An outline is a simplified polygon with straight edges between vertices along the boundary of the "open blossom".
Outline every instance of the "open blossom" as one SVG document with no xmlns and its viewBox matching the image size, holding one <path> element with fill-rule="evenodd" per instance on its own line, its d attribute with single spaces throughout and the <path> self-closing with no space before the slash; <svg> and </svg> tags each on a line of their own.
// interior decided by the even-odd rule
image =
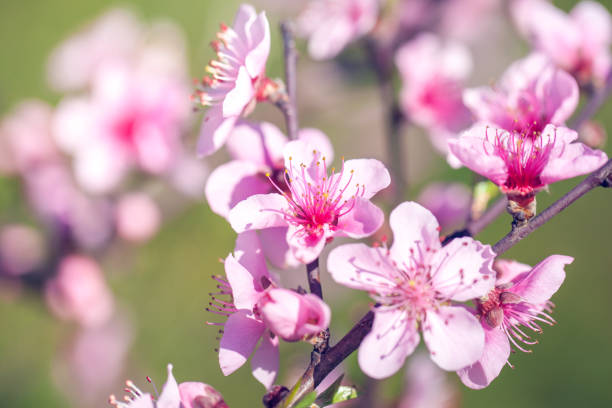
<svg viewBox="0 0 612 408">
<path fill-rule="evenodd" d="M 223 335 L 220 342 L 219 355 L 219 364 L 224 375 L 229 375 L 242 366 L 253 353 L 251 364 L 254 377 L 267 388 L 271 386 L 278 370 L 278 337 L 291 341 L 296 341 L 308 336 L 316 334 L 328 327 L 331 315 L 329 307 L 313 294 L 301 295 L 295 292 L 277 287 L 268 271 L 259 240 L 254 231 L 239 234 L 234 254 L 227 257 L 225 261 L 226 278 L 214 276 L 218 283 L 219 292 L 211 294 L 212 298 L 208 311 L 229 317 L 225 323 L 208 323 L 223 326 Z M 259 347 L 253 352 L 259 342 Z"/>
<path fill-rule="evenodd" d="M 535 49 L 544 53 L 558 66 L 570 73 L 580 82 L 584 84 L 593 82 L 597 85 L 603 84 L 610 71 L 612 60 L 610 52 L 610 46 L 612 42 L 612 20 L 608 11 L 600 3 L 593 1 L 581 1 L 567 14 L 550 3 L 542 0 L 518 0 L 511 3 L 511 8 L 514 19 L 519 29 L 533 45 Z"/>
<path fill-rule="evenodd" d="M 470 206 L 472 198 L 470 189 L 463 184 L 459 183 L 431 183 L 422 191 L 416 201 L 432 212 L 438 221 L 442 231 L 448 231 L 462 223 L 466 220 L 470 211 Z"/>
<path fill-rule="evenodd" d="M 547 124 L 562 126 L 573 113 L 579 101 L 579 88 L 577 83 L 571 75 L 555 67 L 543 54 L 535 53 L 512 64 L 505 72 L 499 81 L 493 88 L 487 87 L 474 88 L 465 90 L 463 94 L 463 101 L 472 112 L 478 122 L 488 124 L 511 132 L 526 133 L 541 132 Z"/>
<path fill-rule="evenodd" d="M 486 295 L 493 287 L 495 274 L 492 268 L 494 254 L 489 246 L 469 238 L 454 239 L 443 248 L 440 243 L 439 227 L 435 217 L 427 210 L 414 202 L 406 202 L 399 205 L 390 215 L 390 223 L 394 236 L 394 242 L 390 249 L 379 247 L 372 248 L 362 244 L 349 244 L 333 249 L 328 258 L 328 269 L 336 282 L 352 288 L 367 291 L 377 304 L 373 310 L 375 314 L 372 330 L 361 343 L 358 358 L 361 369 L 368 375 L 375 378 L 385 378 L 397 372 L 419 343 L 419 330 L 421 331 L 433 361 L 444 370 L 453 371 L 467 366 L 478 360 L 482 354 L 484 345 L 484 332 L 478 320 L 462 306 L 454 305 L 452 301 L 461 302 Z"/>
<path fill-rule="evenodd" d="M 151 394 L 143 392 L 130 380 L 126 381 L 126 386 L 125 391 L 129 394 L 125 396 L 125 401 L 118 401 L 114 395 L 109 396 L 109 403 L 117 408 L 198 408 L 202 407 L 209 408 L 228 408 L 228 406 L 224 401 L 222 395 L 211 386 L 207 384 L 198 382 L 184 382 L 180 384 L 177 383 L 172 373 L 172 365 L 168 364 L 167 369 L 168 373 L 168 377 L 158 398 L 153 398 Z"/>
<path fill-rule="evenodd" d="M 318 60 L 334 58 L 346 45 L 371 31 L 377 22 L 380 4 L 380 0 L 311 0 L 298 19 L 298 28 L 301 35 L 309 39 L 308 50 L 311 57 Z"/>
<path fill-rule="evenodd" d="M 459 43 L 450 41 L 444 43 L 434 34 L 424 33 L 401 47 L 396 54 L 395 60 L 402 79 L 402 89 L 400 95 L 400 103 L 405 113 L 412 121 L 425 128 L 429 132 L 433 145 L 443 154 L 448 155 L 447 140 L 468 126 L 471 122 L 470 113 L 462 101 L 463 84 L 472 70 L 472 59 L 466 47 Z M 449 162 L 454 165 L 453 159 L 449 156 Z"/>
<path fill-rule="evenodd" d="M 472 170 L 486 177 L 499 186 L 501 190 L 514 200 L 527 203 L 532 202 L 535 193 L 550 183 L 588 173 L 595 170 L 606 162 L 608 156 L 603 152 L 591 149 L 582 143 L 574 142 L 577 138 L 577 133 L 567 128 L 554 126 L 549 124 L 541 132 L 525 130 L 518 132 L 481 125 L 472 127 L 457 139 L 449 142 L 450 149 L 463 164 Z"/>
<path fill-rule="evenodd" d="M 270 49 L 270 39 L 269 24 L 264 11 L 257 15 L 254 8 L 246 3 L 239 7 L 232 28 L 222 24 L 216 40 L 210 43 L 217 54 L 217 59 L 210 62 L 206 69 L 211 76 L 205 76 L 195 93 L 196 102 L 206 107 L 210 107 L 203 120 L 197 148 L 199 154 L 205 156 L 214 153 L 225 143 L 239 117 L 250 113 L 256 102 L 266 99 L 266 93 L 270 86 L 276 87 L 265 75 L 265 68 Z"/>
<path fill-rule="evenodd" d="M 471 388 L 478 389 L 488 386 L 492 380 L 496 378 L 508 360 L 512 345 L 517 349 L 524 352 L 532 352 L 527 348 L 537 343 L 523 330 L 525 328 L 541 334 L 541 323 L 552 325 L 554 321 L 549 314 L 553 306 L 549 299 L 559 289 L 565 278 L 564 267 L 573 262 L 573 258 L 560 255 L 551 255 L 534 267 L 513 261 L 497 260 L 495 266 L 498 272 L 495 287 L 489 294 L 476 301 L 476 313 L 485 331 L 485 344 L 484 353 L 477 362 L 458 371 L 459 376 L 465 385 Z"/>
<path fill-rule="evenodd" d="M 384 216 L 381 210 L 370 202 L 370 198 L 390 184 L 389 173 L 382 163 L 373 159 L 359 159 L 343 162 L 339 173 L 332 167 L 329 174 L 327 156 L 311 143 L 303 140 L 288 142 L 284 149 L 285 167 L 284 183 L 278 184 L 270 178 L 277 188 L 278 193 L 254 195 L 239 203 L 230 211 L 229 220 L 234 230 L 239 233 L 249 230 L 276 227 L 288 227 L 286 239 L 295 257 L 303 263 L 310 263 L 319 256 L 325 244 L 337 236 L 348 236 L 352 238 L 362 238 L 373 234 L 382 224 Z"/>
</svg>

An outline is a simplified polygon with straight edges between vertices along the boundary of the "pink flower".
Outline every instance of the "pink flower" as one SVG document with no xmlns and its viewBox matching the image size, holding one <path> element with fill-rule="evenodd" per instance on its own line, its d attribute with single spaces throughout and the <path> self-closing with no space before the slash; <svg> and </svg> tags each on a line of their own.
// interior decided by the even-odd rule
<svg viewBox="0 0 612 408">
<path fill-rule="evenodd" d="M 264 11 L 258 15 L 253 7 L 244 3 L 238 10 L 232 28 L 222 24 L 216 40 L 210 43 L 217 54 L 217 59 L 210 62 L 206 69 L 212 76 L 204 78 L 196 93 L 197 102 L 210 108 L 204 117 L 197 148 L 199 154 L 205 156 L 214 153 L 225 143 L 239 117 L 247 114 L 253 109 L 256 102 L 266 99 L 266 92 L 273 84 L 265 75 L 265 67 L 270 48 L 270 39 L 269 24 Z"/>
<path fill-rule="evenodd" d="M 153 237 L 159 228 L 161 221 L 161 216 L 160 209 L 155 201 L 149 195 L 142 193 L 133 192 L 122 196 L 118 202 L 115 211 L 115 215 L 116 229 L 119 236 L 126 240 L 136 242 L 143 242 Z"/>
<path fill-rule="evenodd" d="M 525 348 L 537 343 L 520 326 L 541 334 L 540 323 L 555 324 L 549 314 L 553 306 L 549 299 L 559 289 L 565 278 L 564 266 L 573 262 L 573 258 L 560 255 L 551 255 L 534 267 L 512 261 L 498 260 L 495 265 L 498 273 L 494 289 L 486 296 L 476 301 L 476 313 L 485 331 L 485 344 L 484 353 L 477 362 L 457 372 L 464 384 L 471 388 L 478 389 L 488 386 L 492 380 L 496 378 L 507 361 L 510 354 L 511 342 L 515 348 L 524 352 L 532 352 Z"/>
<path fill-rule="evenodd" d="M 47 283 L 45 290 L 45 297 L 50 308 L 59 318 L 75 320 L 83 326 L 92 327 L 105 323 L 111 316 L 114 309 L 114 303 L 112 294 L 107 286 L 99 265 L 92 259 L 79 255 L 71 255 L 64 258 L 59 265 L 57 275 Z"/>
<path fill-rule="evenodd" d="M 288 227 L 286 239 L 295 257 L 303 263 L 310 263 L 319 256 L 325 244 L 337 236 L 348 236 L 354 238 L 361 238 L 371 235 L 382 225 L 384 216 L 381 210 L 370 202 L 370 198 L 390 183 L 389 173 L 382 163 L 373 159 L 363 159 L 344 161 L 338 174 L 333 167 L 328 175 L 328 162 L 324 152 L 317 150 L 317 146 L 304 140 L 288 142 L 284 151 L 286 170 L 284 184 L 279 184 L 270 178 L 277 188 L 278 193 L 254 195 L 239 203 L 230 211 L 229 220 L 234 230 L 239 233 L 249 230 L 276 227 Z"/>
<path fill-rule="evenodd" d="M 407 116 L 414 122 L 428 130 L 434 146 L 443 154 L 448 155 L 447 139 L 468 126 L 471 122 L 470 114 L 462 100 L 463 83 L 467 78 L 472 68 L 472 62 L 468 49 L 459 43 L 449 41 L 444 43 L 433 34 L 425 33 L 404 45 L 398 50 L 395 59 L 403 84 L 400 96 L 401 106 Z M 450 163 L 454 163 L 452 157 L 449 157 Z"/>
<path fill-rule="evenodd" d="M 149 393 L 145 393 L 138 388 L 132 381 L 126 381 L 127 402 L 119 402 L 113 394 L 109 398 L 109 403 L 117 408 L 196 408 L 200 407 L 221 408 L 228 408 L 221 394 L 208 384 L 196 382 L 184 382 L 178 385 L 172 373 L 172 365 L 168 364 L 167 368 L 168 372 L 168 378 L 158 398 L 154 399 Z"/>
<path fill-rule="evenodd" d="M 488 178 L 499 186 L 501 190 L 512 198 L 519 201 L 531 202 L 536 192 L 553 182 L 573 177 L 593 171 L 605 163 L 608 158 L 604 152 L 591 149 L 581 143 L 571 143 L 577 139 L 577 133 L 567 128 L 549 125 L 541 132 L 510 132 L 504 129 L 498 129 L 480 125 L 473 127 L 461 135 L 459 139 L 448 142 L 451 152 L 468 168 Z"/>
<path fill-rule="evenodd" d="M 424 352 L 417 352 L 409 361 L 406 372 L 405 387 L 398 408 L 450 408 L 459 406 L 457 401 L 459 394 L 448 378 L 447 373 L 441 370 L 428 358 Z"/>
<path fill-rule="evenodd" d="M 419 328 L 422 333 L 433 361 L 444 370 L 453 371 L 467 366 L 480 359 L 484 345 L 484 333 L 477 319 L 461 305 L 454 305 L 452 301 L 464 301 L 486 295 L 494 286 L 494 273 L 492 263 L 495 256 L 490 247 L 470 238 L 459 238 L 442 247 L 440 243 L 438 222 L 428 210 L 413 202 L 406 202 L 399 205 L 390 215 L 390 223 L 394 236 L 394 242 L 390 249 L 379 247 L 372 248 L 362 244 L 349 244 L 333 249 L 328 258 L 328 269 L 336 282 L 352 288 L 368 291 L 377 304 L 373 310 L 375 314 L 372 330 L 364 339 L 359 349 L 358 359 L 361 369 L 368 375 L 375 378 L 385 378 L 397 372 L 419 343 Z"/>
<path fill-rule="evenodd" d="M 46 252 L 43 235 L 36 229 L 23 224 L 11 224 L 4 225 L 0 231 L 0 275 L 18 276 L 32 272 L 45 261 Z"/>
<path fill-rule="evenodd" d="M 535 53 L 512 64 L 506 71 L 494 88 L 484 87 L 464 90 L 463 101 L 473 113 L 477 121 L 512 132 L 525 133 L 541 132 L 547 124 L 561 126 L 572 115 L 579 101 L 579 88 L 575 80 L 567 73 L 554 67 L 544 55 Z"/>
<path fill-rule="evenodd" d="M 223 326 L 223 335 L 220 342 L 219 361 L 224 376 L 231 374 L 245 363 L 261 339 L 260 345 L 253 355 L 251 362 L 253 376 L 267 388 L 271 386 L 278 370 L 278 337 L 291 341 L 296 341 L 306 336 L 318 333 L 329 325 L 330 310 L 320 299 L 313 295 L 300 295 L 291 291 L 276 287 L 270 274 L 267 269 L 260 243 L 255 232 L 246 232 L 238 236 L 234 255 L 229 255 L 224 262 L 227 279 L 215 276 L 220 292 L 211 294 L 212 298 L 208 311 L 229 317 L 225 323 L 208 323 Z"/>
<path fill-rule="evenodd" d="M 319 60 L 334 58 L 347 45 L 371 31 L 377 22 L 379 10 L 379 0 L 311 0 L 298 19 L 298 28 L 302 36 L 309 38 L 308 51 L 312 58 Z"/>
<path fill-rule="evenodd" d="M 458 226 L 466 220 L 470 211 L 471 197 L 471 192 L 464 184 L 458 183 L 431 183 L 420 194 L 416 201 L 432 212 L 438 221 L 442 230 L 448 231 L 453 228 Z"/>
<path fill-rule="evenodd" d="M 592 1 L 583 1 L 577 4 L 568 15 L 548 2 L 540 0 L 519 0 L 512 2 L 512 9 L 513 16 L 520 31 L 525 35 L 535 48 L 548 56 L 556 65 L 572 74 L 580 82 L 584 84 L 594 81 L 598 86 L 604 82 L 609 73 L 611 64 L 610 47 L 612 40 L 612 20 L 608 11 L 600 3 Z"/>
</svg>

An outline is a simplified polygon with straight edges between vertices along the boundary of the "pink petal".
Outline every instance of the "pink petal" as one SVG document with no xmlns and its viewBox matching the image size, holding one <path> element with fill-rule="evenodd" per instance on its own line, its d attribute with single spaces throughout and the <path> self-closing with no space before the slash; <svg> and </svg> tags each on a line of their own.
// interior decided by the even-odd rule
<svg viewBox="0 0 612 408">
<path fill-rule="evenodd" d="M 325 157 L 328 164 L 333 163 L 334 153 L 333 147 L 329 139 L 323 132 L 318 129 L 312 128 L 304 128 L 299 130 L 298 135 L 298 139 L 303 141 L 309 144 L 309 145 L 316 146 L 317 150 Z"/>
<path fill-rule="evenodd" d="M 260 194 L 254 195 L 238 203 L 230 212 L 228 218 L 233 229 L 238 233 L 253 229 L 260 229 L 274 227 L 286 226 L 287 224 L 281 212 L 288 206 L 287 201 L 282 195 L 274 193 L 269 194 Z"/>
<path fill-rule="evenodd" d="M 259 298 L 258 287 L 261 287 L 260 283 L 255 281 L 255 276 L 244 266 L 240 263 L 230 254 L 225 260 L 224 264 L 225 268 L 225 273 L 232 289 L 233 302 L 237 309 L 252 311 L 255 304 Z"/>
<path fill-rule="evenodd" d="M 239 121 L 232 132 L 226 144 L 228 150 L 231 156 L 242 161 L 247 161 L 262 166 L 273 167 L 283 163 L 283 148 L 287 141 L 286 136 L 274 125 L 268 122 L 252 123 L 245 121 Z"/>
<path fill-rule="evenodd" d="M 494 263 L 494 268 L 497 274 L 496 281 L 496 286 L 504 285 L 511 282 L 523 278 L 520 276 L 528 272 L 532 269 L 530 265 L 525 264 L 521 263 L 511 260 L 501 259 L 497 259 Z"/>
<path fill-rule="evenodd" d="M 335 281 L 340 284 L 355 289 L 382 293 L 386 289 L 396 286 L 391 277 L 395 276 L 393 267 L 388 259 L 385 255 L 386 250 L 383 248 L 371 248 L 362 243 L 342 245 L 333 249 L 329 254 L 327 260 L 327 269 Z"/>
<path fill-rule="evenodd" d="M 316 30 L 310 36 L 308 44 L 308 51 L 310 56 L 316 60 L 321 60 L 330 59 L 334 57 L 349 43 L 353 36 L 353 31 L 349 22 L 343 18 L 339 18 L 332 24 L 320 24 Z"/>
<path fill-rule="evenodd" d="M 384 221 L 384 214 L 382 210 L 366 199 L 360 198 L 355 198 L 352 210 L 339 218 L 337 227 L 342 233 L 356 239 L 367 237 L 375 232 L 380 228 Z"/>
<path fill-rule="evenodd" d="M 296 341 L 302 337 L 296 334 L 297 327 L 302 324 L 301 317 L 303 308 L 301 295 L 296 292 L 282 288 L 273 288 L 263 293 L 257 305 L 263 320 L 266 325 L 272 332 L 286 341 Z"/>
<path fill-rule="evenodd" d="M 252 276 L 255 289 L 259 291 L 263 290 L 261 283 L 261 278 L 263 277 L 270 278 L 260 240 L 258 234 L 254 231 L 248 231 L 238 234 L 236 241 L 234 252 L 234 257 L 243 267 L 247 269 Z"/>
<path fill-rule="evenodd" d="M 411 354 L 419 343 L 419 337 L 416 322 L 408 318 L 407 312 L 401 309 L 386 311 L 376 311 L 371 332 L 363 340 L 358 351 L 358 359 L 360 367 L 364 373 L 373 378 L 382 379 L 395 374 L 403 365 L 407 356 Z"/>
<path fill-rule="evenodd" d="M 489 87 L 481 87 L 477 88 L 467 89 L 463 91 L 463 102 L 479 121 L 497 125 L 505 128 L 512 123 L 507 123 L 510 119 L 506 106 L 507 102 L 505 97 L 501 93 L 494 90 Z"/>
<path fill-rule="evenodd" d="M 500 327 L 491 329 L 487 327 L 483 327 L 485 335 L 485 344 L 483 354 L 477 362 L 468 367 L 462 369 L 457 372 L 462 382 L 467 386 L 473 389 L 481 389 L 489 385 L 500 373 L 502 369 L 507 362 L 511 349 L 507 336 Z"/>
<path fill-rule="evenodd" d="M 300 265 L 300 262 L 294 257 L 290 248 L 286 240 L 287 232 L 287 226 L 283 227 L 276 227 L 264 229 L 259 231 L 259 235 L 263 251 L 266 258 L 271 264 L 279 268 L 284 269 Z"/>
<path fill-rule="evenodd" d="M 502 159 L 496 155 L 492 154 L 494 149 L 491 143 L 487 140 L 487 136 L 494 137 L 496 129 L 480 124 L 476 124 L 471 128 L 460 135 L 458 139 L 448 141 L 450 151 L 454 154 L 461 163 L 475 172 L 488 178 L 496 184 L 501 185 L 506 181 L 507 175 L 506 165 Z"/>
<path fill-rule="evenodd" d="M 183 382 L 178 386 L 181 399 L 180 404 L 181 402 L 180 408 L 200 408 L 210 406 L 222 406 L 219 402 L 223 402 L 223 397 L 219 392 L 209 385 L 201 382 Z"/>
<path fill-rule="evenodd" d="M 278 337 L 270 335 L 272 333 L 265 332 L 258 348 L 255 352 L 251 360 L 252 374 L 259 382 L 263 384 L 266 389 L 270 388 L 274 382 L 279 368 L 279 353 L 278 346 L 279 342 Z"/>
<path fill-rule="evenodd" d="M 572 257 L 560 255 L 551 255 L 539 263 L 519 282 L 512 287 L 510 291 L 520 296 L 530 303 L 539 304 L 545 303 L 559 289 L 565 278 L 565 273 L 564 269 L 565 265 L 571 264 L 574 260 Z"/>
<path fill-rule="evenodd" d="M 570 16 L 580 29 L 582 36 L 582 46 L 586 49 L 588 54 L 593 55 L 599 52 L 606 52 L 612 40 L 612 22 L 608 10 L 600 3 L 593 1 L 581 1 L 570 11 Z"/>
<path fill-rule="evenodd" d="M 579 101 L 579 88 L 575 79 L 570 75 L 564 71 L 550 67 L 540 74 L 537 82 L 536 95 L 543 104 L 544 113 L 550 123 L 557 124 L 562 124 L 574 113 Z"/>
<path fill-rule="evenodd" d="M 321 253 L 326 243 L 326 239 L 332 236 L 332 234 L 323 232 L 318 235 L 308 235 L 301 227 L 297 227 L 290 225 L 287 231 L 286 241 L 288 243 L 294 257 L 301 262 L 306 264 L 315 260 Z"/>
<path fill-rule="evenodd" d="M 484 334 L 483 329 L 477 318 L 464 308 L 455 306 L 443 306 L 436 310 L 428 310 L 423 325 L 423 336 L 431 355 L 432 360 L 443 369 L 449 371 L 455 371 L 475 363 L 482 355 L 484 347 Z"/>
<path fill-rule="evenodd" d="M 264 324 L 260 321 L 256 320 L 248 311 L 240 310 L 230 316 L 225 324 L 223 336 L 220 342 L 219 355 L 219 361 L 222 372 L 226 376 L 234 372 L 245 363 L 255 347 L 265 328 Z"/>
<path fill-rule="evenodd" d="M 342 186 L 346 185 L 350 179 L 350 186 L 344 195 L 347 198 L 355 194 L 355 190 L 358 188 L 359 194 L 364 198 L 368 199 L 372 197 L 381 190 L 389 186 L 391 179 L 388 171 L 382 162 L 374 159 L 355 159 L 344 162 L 342 177 L 340 184 Z"/>
<path fill-rule="evenodd" d="M 238 117 L 236 116 L 225 117 L 223 114 L 221 105 L 210 107 L 203 120 L 197 145 L 197 151 L 199 156 L 207 156 L 212 154 L 218 150 L 226 141 L 230 134 Z"/>
<path fill-rule="evenodd" d="M 250 27 L 250 46 L 251 48 L 245 59 L 245 66 L 251 78 L 256 78 L 263 74 L 270 49 L 270 33 L 269 24 L 265 12 L 261 12 Z"/>
<path fill-rule="evenodd" d="M 246 31 L 247 27 L 254 21 L 257 15 L 255 8 L 251 5 L 243 2 L 240 6 L 236 14 L 233 22 L 232 27 L 240 37 L 248 43 L 247 39 L 248 40 L 250 36 L 250 32 Z"/>
<path fill-rule="evenodd" d="M 205 191 L 205 195 L 211 209 L 215 213 L 227 218 L 231 209 L 238 203 L 255 194 L 264 194 L 270 191 L 272 186 L 269 181 L 260 172 L 260 167 L 252 162 L 235 160 L 217 167 L 210 175 L 206 183 Z"/>
<path fill-rule="evenodd" d="M 393 232 L 394 240 L 391 249 L 392 258 L 398 262 L 407 261 L 410 255 L 410 249 L 417 251 L 417 241 L 422 247 L 436 250 L 441 247 L 439 239 L 439 224 L 431 212 L 417 203 L 413 202 L 404 202 L 399 205 L 391 212 L 389 220 L 390 226 Z"/>
<path fill-rule="evenodd" d="M 445 296 L 456 301 L 465 301 L 486 295 L 494 287 L 496 274 L 493 268 L 493 261 L 496 256 L 489 245 L 485 245 L 471 238 L 466 237 L 455 239 L 437 252 L 431 262 L 432 267 L 432 285 L 439 292 Z"/>
<path fill-rule="evenodd" d="M 163 388 L 156 405 L 157 408 L 177 408 L 180 404 L 180 396 L 177 382 L 173 376 L 172 371 L 173 366 L 170 364 L 168 364 L 167 369 L 168 373 L 168 377 L 166 382 Z"/>
<path fill-rule="evenodd" d="M 253 98 L 255 93 L 251 78 L 245 67 L 240 67 L 235 82 L 235 87 L 225 95 L 222 106 L 222 113 L 224 117 L 239 116 Z"/>
<path fill-rule="evenodd" d="M 309 293 L 302 296 L 303 309 L 302 316 L 302 325 L 298 327 L 297 331 L 300 337 L 308 335 L 314 335 L 328 328 L 331 320 L 331 309 L 324 301 L 314 294 Z"/>
</svg>

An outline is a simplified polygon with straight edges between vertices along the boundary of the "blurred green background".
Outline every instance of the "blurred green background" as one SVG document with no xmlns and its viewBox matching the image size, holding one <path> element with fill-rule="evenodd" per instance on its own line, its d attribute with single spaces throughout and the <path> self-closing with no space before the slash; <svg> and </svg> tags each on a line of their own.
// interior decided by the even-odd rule
<svg viewBox="0 0 612 408">
<path fill-rule="evenodd" d="M 612 244 L 610 239 L 612 191 L 597 188 L 510 251 L 507 256 L 532 265 L 553 253 L 575 256 L 564 285 L 554 297 L 556 326 L 547 327 L 532 355 L 516 354 L 510 358 L 516 369 L 507 368 L 489 388 L 475 392 L 459 385 L 462 407 L 611 407 L 612 403 Z M 119 303 L 124 304 L 134 326 L 135 340 L 129 354 L 126 376 L 143 385 L 145 374 L 155 378 L 159 386 L 165 379 L 165 365 L 172 361 L 178 381 L 205 381 L 220 390 L 231 407 L 257 407 L 264 390 L 251 376 L 248 365 L 230 377 L 222 377 L 218 366 L 216 332 L 203 323 L 211 317 L 204 311 L 212 285 L 211 274 L 223 272 L 218 260 L 232 251 L 235 235 L 225 221 L 212 213 L 203 199 L 185 213 L 169 221 L 160 235 L 142 247 L 116 253 L 103 264 Z M 207 45 L 221 21 L 230 23 L 239 1 L 229 0 L 169 1 L 146 0 L 118 3 L 100 0 L 25 0 L 0 2 L 0 48 L 3 56 L 0 68 L 0 112 L 5 113 L 22 98 L 37 97 L 54 103 L 60 98 L 45 86 L 45 60 L 51 49 L 86 21 L 113 5 L 128 5 L 146 18 L 168 17 L 180 24 L 187 34 L 192 77 L 199 77 L 212 52 Z M 72 403 L 55 387 L 51 374 L 55 356 L 77 328 L 57 321 L 49 315 L 42 300 L 28 293 L 15 300 L 0 300 L 0 407 L 65 407 Z M 384 142 L 379 101 L 373 78 L 368 75 L 354 75 L 344 80 L 332 63 L 312 63 L 303 52 L 299 67 L 301 124 L 321 128 L 331 137 L 338 155 L 383 157 Z M 426 138 L 414 129 L 406 134 L 406 160 L 415 198 L 418 188 L 431 181 L 458 180 L 469 183 L 472 175 L 466 170 L 452 171 L 432 150 Z M 367 297 L 336 286 L 324 275 L 326 298 L 333 308 L 332 336 L 336 339 L 367 309 Z M 515 37 L 507 37 L 502 44 L 488 44 L 498 53 L 476 52 L 477 77 L 473 83 L 491 83 L 510 61 L 526 53 L 527 47 Z M 252 1 L 258 9 L 267 9 L 272 27 L 273 45 L 268 71 L 271 77 L 281 76 L 280 45 L 277 24 L 283 14 L 292 12 L 284 0 Z M 309 346 L 301 344 L 284 344 L 279 382 L 288 385 L 305 364 Z M 17 183 L 2 179 L 0 194 L 3 223 L 21 204 Z M 555 184 L 538 196 L 538 205 L 541 210 L 579 181 L 572 180 Z M 507 215 L 485 230 L 478 238 L 492 244 L 509 230 Z M 379 390 L 381 401 L 389 401 L 402 390 L 401 374 L 386 382 Z M 597 116 L 608 130 L 612 131 L 612 104 L 608 102 Z M 270 107 L 259 107 L 255 115 L 281 124 L 282 117 Z M 353 356 L 347 362 L 351 380 L 358 383 L 363 380 Z M 573 1 L 556 2 L 565 9 L 571 8 Z M 301 282 L 301 271 L 291 277 L 292 282 Z M 91 406 L 105 406 L 104 399 Z M 460 384 L 453 374 L 448 378 Z M 120 393 L 120 382 L 114 392 Z"/>
</svg>

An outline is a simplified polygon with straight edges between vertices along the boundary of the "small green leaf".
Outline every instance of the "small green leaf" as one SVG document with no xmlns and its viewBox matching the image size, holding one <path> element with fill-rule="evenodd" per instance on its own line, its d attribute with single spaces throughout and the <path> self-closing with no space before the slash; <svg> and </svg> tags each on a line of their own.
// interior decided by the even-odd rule
<svg viewBox="0 0 612 408">
<path fill-rule="evenodd" d="M 350 386 L 340 386 L 334 396 L 333 395 L 332 403 L 336 403 L 345 401 L 350 400 L 358 397 L 357 391 L 354 387 Z"/>
<path fill-rule="evenodd" d="M 316 402 L 319 405 L 324 407 L 332 403 L 334 397 L 337 391 L 341 385 L 341 382 L 345 374 L 341 374 L 339 378 L 335 380 L 333 384 L 324 391 L 317 397 Z"/>
<path fill-rule="evenodd" d="M 303 397 L 301 400 L 294 405 L 294 408 L 312 408 L 313 404 L 315 401 L 317 395 L 315 391 L 312 391 L 312 392 Z"/>
</svg>

